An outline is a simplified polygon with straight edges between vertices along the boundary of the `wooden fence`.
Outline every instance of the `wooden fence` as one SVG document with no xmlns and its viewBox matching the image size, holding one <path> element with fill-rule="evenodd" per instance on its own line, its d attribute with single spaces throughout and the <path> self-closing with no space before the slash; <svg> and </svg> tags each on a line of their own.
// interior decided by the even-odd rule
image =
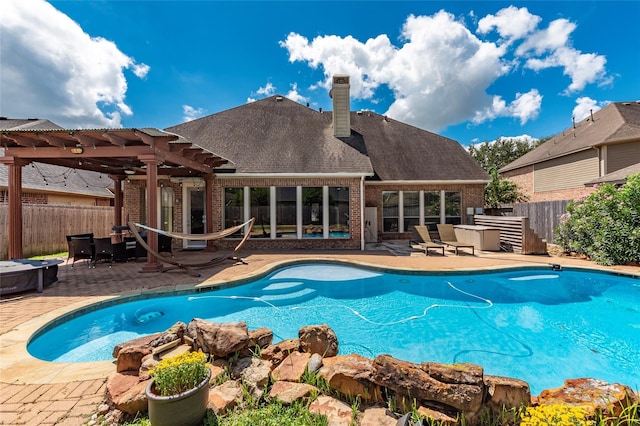
<svg viewBox="0 0 640 426">
<path fill-rule="evenodd" d="M 24 258 L 45 254 L 63 252 L 68 250 L 66 235 L 91 232 L 98 237 L 109 236 L 113 225 L 114 212 L 113 207 L 71 206 L 23 204 L 22 208 L 23 216 L 23 254 Z M 0 259 L 8 259 L 8 204 L 0 204 Z"/>
<path fill-rule="evenodd" d="M 571 200 L 562 200 L 558 201 L 549 201 L 541 202 L 519 203 L 513 205 L 513 213 L 506 213 L 507 216 L 523 216 L 529 218 L 529 226 L 535 231 L 537 235 L 544 239 L 549 243 L 554 243 L 555 228 L 560 225 L 560 217 L 567 212 L 567 206 Z"/>
</svg>

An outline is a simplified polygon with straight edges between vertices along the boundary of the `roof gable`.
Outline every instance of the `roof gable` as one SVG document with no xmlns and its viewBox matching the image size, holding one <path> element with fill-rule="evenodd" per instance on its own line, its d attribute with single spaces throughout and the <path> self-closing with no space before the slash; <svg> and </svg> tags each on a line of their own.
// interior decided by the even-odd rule
<svg viewBox="0 0 640 426">
<path fill-rule="evenodd" d="M 503 172 L 534 164 L 603 145 L 629 141 L 636 139 L 640 142 L 640 102 L 618 102 L 610 104 L 593 114 L 593 119 L 588 117 L 575 125 L 566 129 L 533 150 L 500 169 Z"/>
</svg>

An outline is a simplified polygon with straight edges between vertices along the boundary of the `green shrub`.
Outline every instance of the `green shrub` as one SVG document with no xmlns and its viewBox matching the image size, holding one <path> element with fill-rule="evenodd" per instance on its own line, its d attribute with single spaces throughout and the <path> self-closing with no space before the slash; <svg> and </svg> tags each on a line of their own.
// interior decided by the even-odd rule
<svg viewBox="0 0 640 426">
<path fill-rule="evenodd" d="M 572 201 L 567 208 L 567 214 L 563 215 L 560 225 L 556 230 L 555 242 L 568 251 L 587 256 L 597 263 L 604 265 L 626 264 L 640 261 L 640 173 L 628 178 L 627 182 L 624 186 L 617 188 L 610 184 L 601 185 L 591 194 L 581 199 Z"/>
</svg>

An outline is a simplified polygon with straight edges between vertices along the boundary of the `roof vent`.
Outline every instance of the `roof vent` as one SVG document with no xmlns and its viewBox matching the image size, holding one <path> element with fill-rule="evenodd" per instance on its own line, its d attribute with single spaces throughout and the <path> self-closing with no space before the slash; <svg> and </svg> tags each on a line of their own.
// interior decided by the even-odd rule
<svg viewBox="0 0 640 426">
<path fill-rule="evenodd" d="M 361 110 L 359 111 L 357 111 L 356 114 L 359 115 L 363 115 L 363 111 Z"/>
<path fill-rule="evenodd" d="M 275 102 L 280 102 L 284 99 L 283 98 L 282 96 L 276 96 L 275 100 L 277 101 Z"/>
</svg>

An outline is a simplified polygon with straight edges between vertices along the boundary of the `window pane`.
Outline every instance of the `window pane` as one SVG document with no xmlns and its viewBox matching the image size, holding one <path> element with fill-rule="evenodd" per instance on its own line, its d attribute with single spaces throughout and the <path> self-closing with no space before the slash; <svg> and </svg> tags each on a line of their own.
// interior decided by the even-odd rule
<svg viewBox="0 0 640 426">
<path fill-rule="evenodd" d="M 302 206 L 303 210 L 302 214 L 303 238 L 323 238 L 323 233 L 322 225 L 323 223 L 323 187 L 302 187 Z"/>
<path fill-rule="evenodd" d="M 224 227 L 227 228 L 244 223 L 244 189 L 240 187 L 238 188 L 225 188 L 224 191 L 225 202 L 224 213 Z M 237 235 L 241 235 L 240 231 Z"/>
<path fill-rule="evenodd" d="M 412 227 L 419 225 L 420 210 L 419 201 L 419 191 L 409 191 L 411 192 L 403 191 L 404 232 L 410 232 Z"/>
<path fill-rule="evenodd" d="M 276 190 L 276 230 L 278 238 L 296 238 L 297 233 L 296 224 L 296 187 L 278 187 Z"/>
<path fill-rule="evenodd" d="M 257 188 L 250 188 L 250 216 L 255 218 L 255 222 L 253 228 L 252 237 L 259 237 L 270 238 L 270 187 L 259 187 Z"/>
<path fill-rule="evenodd" d="M 161 195 L 160 223 L 160 229 L 167 231 L 173 231 L 173 211 L 174 189 L 170 187 L 161 187 L 160 195 Z"/>
<path fill-rule="evenodd" d="M 398 232 L 398 228 L 399 206 L 398 204 L 399 200 L 397 191 L 384 191 L 382 195 L 383 197 L 383 232 Z"/>
<path fill-rule="evenodd" d="M 329 212 L 330 238 L 348 238 L 350 235 L 349 198 L 349 187 L 329 187 Z"/>
<path fill-rule="evenodd" d="M 452 224 L 461 224 L 461 192 L 455 191 L 447 191 L 445 194 L 445 223 Z"/>
<path fill-rule="evenodd" d="M 440 223 L 440 191 L 424 191 L 424 213 L 425 225 L 428 227 L 429 231 L 437 231 L 437 224 Z"/>
</svg>

